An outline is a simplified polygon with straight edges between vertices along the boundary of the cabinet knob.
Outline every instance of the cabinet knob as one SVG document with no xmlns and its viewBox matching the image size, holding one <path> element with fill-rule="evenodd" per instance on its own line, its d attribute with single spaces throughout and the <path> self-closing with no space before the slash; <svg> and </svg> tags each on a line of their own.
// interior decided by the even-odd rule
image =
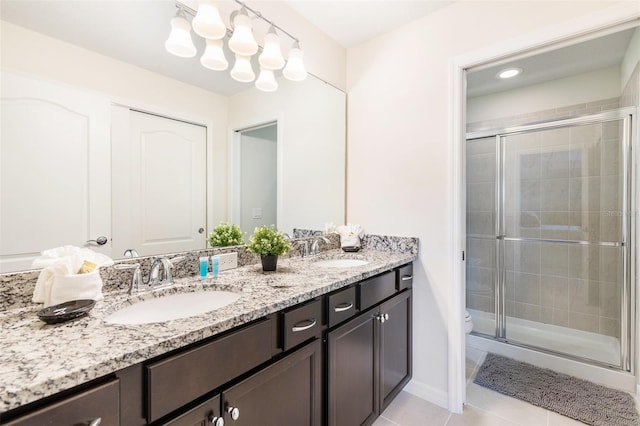
<svg viewBox="0 0 640 426">
<path fill-rule="evenodd" d="M 221 417 L 215 417 L 212 411 L 209 415 L 208 420 L 211 425 L 216 426 L 224 426 L 224 419 Z"/>
<path fill-rule="evenodd" d="M 88 425 L 91 426 L 100 426 L 102 421 L 103 420 L 99 417 L 97 418 L 92 420 L 88 422 Z"/>
<path fill-rule="evenodd" d="M 233 407 L 229 406 L 227 410 L 232 420 L 234 420 L 234 421 L 238 419 L 240 415 L 240 412 L 238 408 L 237 407 Z"/>
<path fill-rule="evenodd" d="M 376 314 L 375 317 L 378 321 L 382 323 L 386 322 L 389 318 L 389 317 L 388 313 L 383 313 L 385 314 L 379 313 L 381 314 Z"/>
</svg>

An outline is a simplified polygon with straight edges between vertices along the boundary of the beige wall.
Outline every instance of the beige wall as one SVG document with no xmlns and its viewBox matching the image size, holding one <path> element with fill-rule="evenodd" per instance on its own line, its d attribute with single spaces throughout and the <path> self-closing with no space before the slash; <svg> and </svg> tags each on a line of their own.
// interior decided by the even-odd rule
<svg viewBox="0 0 640 426">
<path fill-rule="evenodd" d="M 450 78 L 450 61 L 454 57 L 506 41 L 549 26 L 558 25 L 584 14 L 594 13 L 614 2 L 477 2 L 461 1 L 347 51 L 348 119 L 348 221 L 365 225 L 367 232 L 418 236 L 421 242 L 420 257 L 415 266 L 414 305 L 414 378 L 411 389 L 438 404 L 446 405 L 448 392 L 448 354 L 447 325 L 449 294 L 454 267 L 459 261 L 451 258 L 453 227 L 452 194 L 449 110 L 451 101 L 447 82 Z"/>
</svg>

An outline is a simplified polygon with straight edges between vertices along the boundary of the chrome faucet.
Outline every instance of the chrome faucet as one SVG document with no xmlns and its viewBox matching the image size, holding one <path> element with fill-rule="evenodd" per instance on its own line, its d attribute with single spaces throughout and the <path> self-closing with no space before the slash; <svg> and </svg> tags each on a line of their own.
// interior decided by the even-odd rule
<svg viewBox="0 0 640 426">
<path fill-rule="evenodd" d="M 303 245 L 302 256 L 303 257 L 317 256 L 320 252 L 319 248 L 319 244 L 321 241 L 327 244 L 331 243 L 329 239 L 323 236 L 315 237 L 310 245 L 308 241 L 304 241 Z"/>
<path fill-rule="evenodd" d="M 152 264 L 149 276 L 147 282 L 144 282 L 140 263 L 130 264 L 118 264 L 114 265 L 114 269 L 134 269 L 131 283 L 129 289 L 129 294 L 154 287 L 159 287 L 173 284 L 172 270 L 174 264 L 185 260 L 185 257 L 181 256 L 170 259 L 163 256 L 155 259 Z"/>
</svg>

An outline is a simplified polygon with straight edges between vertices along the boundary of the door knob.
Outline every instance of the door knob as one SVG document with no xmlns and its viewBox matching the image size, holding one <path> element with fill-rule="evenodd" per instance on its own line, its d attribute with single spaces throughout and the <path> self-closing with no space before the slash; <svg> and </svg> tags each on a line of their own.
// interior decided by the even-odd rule
<svg viewBox="0 0 640 426">
<path fill-rule="evenodd" d="M 204 227 L 203 229 L 202 227 L 198 229 L 198 233 L 200 234 L 204 233 L 205 229 L 204 231 Z"/>
<path fill-rule="evenodd" d="M 88 243 L 93 242 L 101 246 L 106 244 L 108 240 L 107 237 L 103 236 L 99 236 L 94 240 L 87 240 L 86 242 Z"/>
</svg>

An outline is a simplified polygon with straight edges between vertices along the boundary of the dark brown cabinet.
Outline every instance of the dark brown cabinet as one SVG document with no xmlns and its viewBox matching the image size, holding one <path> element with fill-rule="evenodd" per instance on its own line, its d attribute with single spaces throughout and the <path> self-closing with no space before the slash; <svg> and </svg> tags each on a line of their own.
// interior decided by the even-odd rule
<svg viewBox="0 0 640 426">
<path fill-rule="evenodd" d="M 255 426 L 316 426 L 327 425 L 354 426 L 371 424 L 411 378 L 412 266 L 408 264 L 238 327 L 227 332 L 110 374 L 93 382 L 3 414 L 2 425 L 41 425 L 62 426 L 91 423 L 100 419 L 101 426 L 142 426 L 148 424 L 176 426 Z"/>
<path fill-rule="evenodd" d="M 377 320 L 373 311 L 369 312 L 353 319 L 328 333 L 327 342 L 328 394 L 328 424 L 351 426 L 371 423 L 377 416 L 379 409 L 379 401 L 377 397 L 377 381 L 379 365 L 379 361 L 377 348 L 378 344 Z"/>
<path fill-rule="evenodd" d="M 222 399 L 225 425 L 244 426 L 306 426 L 321 426 L 322 390 L 322 373 L 321 346 L 320 339 L 316 340 L 230 388 L 222 392 Z"/>
<path fill-rule="evenodd" d="M 410 379 L 412 372 L 412 341 L 411 337 L 412 291 L 408 286 L 403 291 L 381 303 L 367 296 L 366 303 L 375 307 L 327 333 L 327 372 L 328 424 L 332 426 L 370 425 L 388 405 Z M 382 280 L 378 280 L 375 285 L 376 291 L 383 298 L 388 295 L 388 279 L 385 275 Z M 384 292 L 378 292 L 379 288 L 385 288 Z"/>
<path fill-rule="evenodd" d="M 402 293 L 381 305 L 379 315 L 384 315 L 384 322 L 380 322 L 380 341 L 379 345 L 380 353 L 380 413 L 384 410 L 410 379 L 412 374 L 412 294 L 410 290 Z"/>
</svg>

